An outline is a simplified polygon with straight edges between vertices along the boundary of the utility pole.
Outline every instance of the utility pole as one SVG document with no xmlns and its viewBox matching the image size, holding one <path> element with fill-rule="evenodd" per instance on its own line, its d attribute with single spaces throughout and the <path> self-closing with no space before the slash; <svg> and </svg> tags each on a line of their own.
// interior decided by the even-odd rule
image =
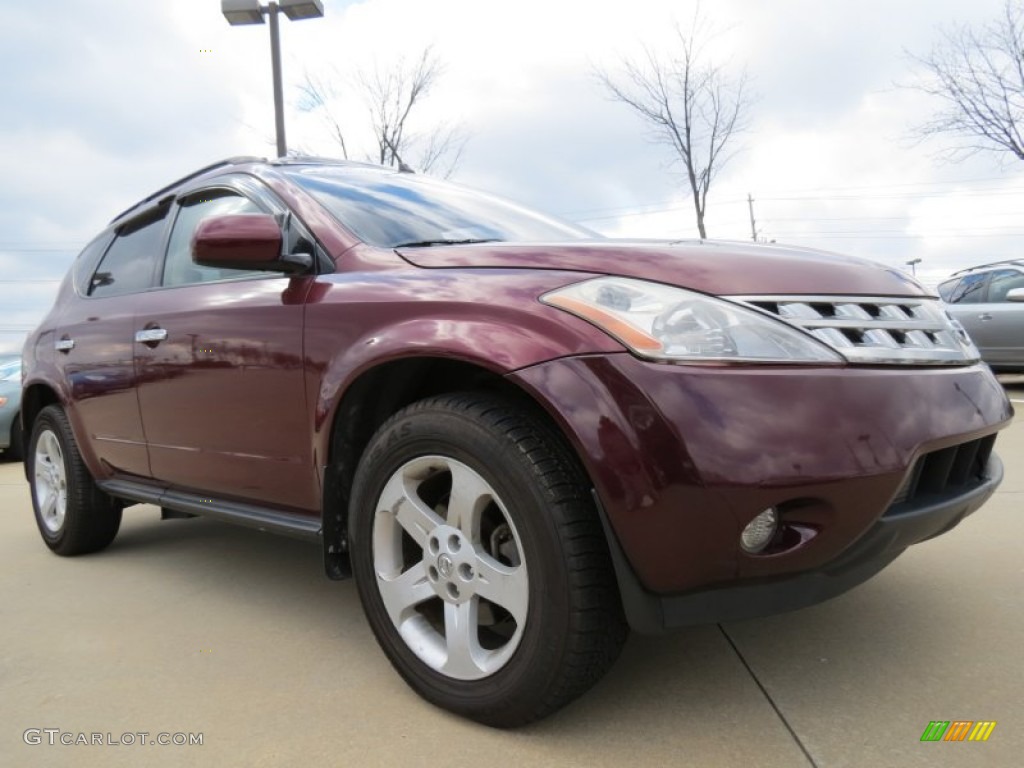
<svg viewBox="0 0 1024 768">
<path fill-rule="evenodd" d="M 748 202 L 750 222 L 751 227 L 752 239 L 756 244 L 757 241 L 757 235 L 756 224 L 754 215 L 753 200 L 752 195 L 748 192 Z"/>
</svg>

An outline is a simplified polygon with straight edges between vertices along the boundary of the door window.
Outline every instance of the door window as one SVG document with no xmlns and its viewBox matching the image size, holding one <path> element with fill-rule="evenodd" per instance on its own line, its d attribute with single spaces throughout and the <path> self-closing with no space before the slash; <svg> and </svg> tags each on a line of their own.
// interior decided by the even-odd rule
<svg viewBox="0 0 1024 768">
<path fill-rule="evenodd" d="M 1024 273 L 1016 270 L 1006 269 L 997 270 L 992 273 L 988 294 L 988 301 L 992 303 L 1005 302 L 1007 294 L 1010 290 L 1018 288 L 1024 288 Z"/>
<path fill-rule="evenodd" d="M 194 194 L 180 202 L 177 216 L 172 231 L 163 273 L 163 286 L 184 285 L 268 274 L 263 272 L 201 266 L 192 261 L 191 250 L 192 237 L 201 221 L 210 216 L 234 214 L 264 213 L 255 203 L 236 193 L 224 190 L 216 190 Z"/>
</svg>

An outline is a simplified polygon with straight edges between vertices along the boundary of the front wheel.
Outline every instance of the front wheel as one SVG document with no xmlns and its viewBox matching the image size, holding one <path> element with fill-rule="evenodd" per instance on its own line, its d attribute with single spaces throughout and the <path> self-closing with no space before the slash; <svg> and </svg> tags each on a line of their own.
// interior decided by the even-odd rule
<svg viewBox="0 0 1024 768">
<path fill-rule="evenodd" d="M 402 410 L 383 425 L 371 441 L 355 475 L 350 520 L 353 567 L 364 608 L 374 634 L 396 669 L 419 694 L 437 705 L 487 724 L 505 727 L 521 725 L 553 712 L 592 686 L 615 661 L 627 634 L 606 543 L 584 476 L 570 450 L 544 420 L 511 401 L 480 393 L 433 397 Z"/>
<path fill-rule="evenodd" d="M 37 525 L 46 545 L 57 554 L 68 556 L 98 551 L 111 543 L 118 531 L 121 519 L 121 505 L 98 489 L 81 457 L 67 416 L 59 406 L 51 405 L 42 410 L 36 419 L 26 452 L 33 504 Z"/>
</svg>

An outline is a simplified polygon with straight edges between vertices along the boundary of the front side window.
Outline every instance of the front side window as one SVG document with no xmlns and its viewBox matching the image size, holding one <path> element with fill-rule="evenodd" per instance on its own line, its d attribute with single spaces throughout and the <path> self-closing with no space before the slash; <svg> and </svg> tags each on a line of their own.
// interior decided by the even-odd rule
<svg viewBox="0 0 1024 768">
<path fill-rule="evenodd" d="M 191 250 L 192 237 L 201 221 L 210 216 L 259 213 L 264 213 L 255 203 L 236 193 L 225 190 L 216 190 L 193 194 L 179 203 L 179 209 L 172 231 L 163 273 L 163 286 L 184 285 L 265 274 L 260 272 L 201 266 L 192 261 Z"/>
<path fill-rule="evenodd" d="M 1017 270 L 1005 269 L 993 271 L 988 292 L 988 301 L 991 303 L 1006 302 L 1008 291 L 1019 288 L 1024 288 L 1024 273 Z"/>
<path fill-rule="evenodd" d="M 950 297 L 949 302 L 954 304 L 979 303 L 985 301 L 985 290 L 988 278 L 988 273 L 979 273 L 965 276 L 957 286 Z"/>
<path fill-rule="evenodd" d="M 142 291 L 151 287 L 155 267 L 158 260 L 163 236 L 166 208 L 122 225 L 91 278 L 88 293 L 92 297 L 105 297 Z"/>
</svg>

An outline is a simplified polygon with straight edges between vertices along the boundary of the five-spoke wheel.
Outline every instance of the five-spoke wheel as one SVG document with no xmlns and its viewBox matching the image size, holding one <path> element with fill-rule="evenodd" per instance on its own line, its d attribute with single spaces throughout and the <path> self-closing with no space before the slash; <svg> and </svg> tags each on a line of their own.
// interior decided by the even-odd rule
<svg viewBox="0 0 1024 768">
<path fill-rule="evenodd" d="M 33 503 L 37 525 L 45 542 L 50 549 L 61 555 L 74 555 L 97 551 L 107 546 L 116 536 L 121 520 L 121 504 L 99 490 L 83 461 L 66 415 L 60 406 L 52 405 L 43 409 L 35 419 L 26 451 Z"/>
<path fill-rule="evenodd" d="M 459 680 L 479 679 L 500 670 L 518 647 L 528 615 L 529 596 L 527 566 L 522 560 L 519 537 L 502 500 L 480 474 L 462 462 L 444 456 L 425 456 L 406 463 L 391 476 L 379 498 L 374 522 L 373 553 L 377 587 L 390 618 L 409 647 L 432 669 Z"/>
<path fill-rule="evenodd" d="M 363 605 L 377 639 L 398 671 L 422 697 L 462 715 L 496 726 L 518 726 L 556 710 L 591 686 L 615 660 L 627 633 L 607 548 L 585 476 L 573 454 L 544 417 L 515 402 L 489 394 L 467 393 L 430 398 L 405 408 L 385 423 L 372 438 L 357 469 L 349 513 L 352 564 Z"/>
</svg>

